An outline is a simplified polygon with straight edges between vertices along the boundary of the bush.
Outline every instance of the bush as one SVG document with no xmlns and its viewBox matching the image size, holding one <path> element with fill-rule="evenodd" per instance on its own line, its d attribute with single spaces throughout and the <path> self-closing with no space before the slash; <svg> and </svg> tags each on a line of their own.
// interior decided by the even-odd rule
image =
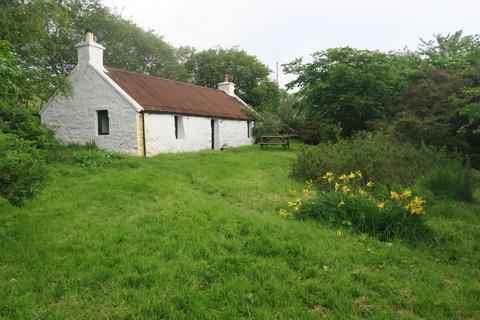
<svg viewBox="0 0 480 320">
<path fill-rule="evenodd" d="M 58 143 L 55 138 L 53 131 L 42 124 L 38 116 L 34 110 L 9 103 L 0 100 L 0 132 L 13 134 L 22 139 L 31 141 L 37 148 L 44 149 L 48 149 L 56 147 Z"/>
<path fill-rule="evenodd" d="M 343 172 L 349 172 L 361 168 L 367 178 L 389 185 L 411 185 L 419 177 L 425 173 L 440 161 L 449 161 L 446 152 L 423 146 L 419 147 L 401 142 L 390 136 L 380 133 L 373 134 L 361 133 L 350 139 L 340 140 L 336 143 L 322 143 L 317 146 L 305 147 L 298 155 L 292 169 L 291 175 L 296 178 L 318 180 L 326 171 Z"/>
<path fill-rule="evenodd" d="M 318 144 L 322 142 L 337 142 L 340 138 L 342 129 L 339 125 L 331 122 L 318 120 L 320 121 L 313 121 L 309 123 L 302 127 L 299 131 L 299 139 L 306 144 L 310 144 L 314 145 Z"/>
<path fill-rule="evenodd" d="M 31 142 L 21 139 L 13 135 L 9 134 L 0 133 L 0 196 L 4 197 L 11 203 L 15 205 L 20 205 L 26 200 L 38 192 L 44 184 L 47 178 L 47 168 L 41 152 L 33 146 Z"/>
<path fill-rule="evenodd" d="M 471 202 L 473 198 L 473 193 L 474 187 L 471 169 L 467 166 L 467 167 L 462 166 L 459 162 L 449 161 L 451 162 L 441 162 L 419 179 L 419 185 L 431 191 L 436 197 L 459 201 Z"/>
<path fill-rule="evenodd" d="M 297 217 L 302 219 L 307 218 L 312 218 L 335 228 L 340 228 L 339 233 L 342 234 L 344 230 L 365 233 L 377 237 L 383 241 L 390 240 L 396 237 L 412 240 L 416 240 L 424 238 L 430 233 L 423 220 L 424 208 L 425 201 L 419 196 L 414 196 L 410 189 L 405 189 L 401 192 L 397 192 L 384 187 L 375 187 L 372 181 L 363 179 L 363 174 L 359 171 L 337 176 L 331 172 L 327 172 L 322 178 L 322 191 L 312 195 L 313 182 L 308 183 L 301 196 L 288 203 L 290 209 L 280 209 L 280 215 L 287 218 Z"/>
</svg>

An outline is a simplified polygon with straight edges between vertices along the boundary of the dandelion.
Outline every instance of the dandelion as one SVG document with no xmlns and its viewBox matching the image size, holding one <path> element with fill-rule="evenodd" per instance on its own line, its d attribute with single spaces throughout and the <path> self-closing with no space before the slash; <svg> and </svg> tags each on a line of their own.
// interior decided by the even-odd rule
<svg viewBox="0 0 480 320">
<path fill-rule="evenodd" d="M 385 203 L 383 202 L 379 202 L 381 203 L 377 203 L 379 204 L 377 205 L 380 210 L 383 210 L 385 206 Z"/>
<path fill-rule="evenodd" d="M 348 176 L 346 174 L 342 174 L 339 178 L 341 180 L 348 180 Z"/>
<path fill-rule="evenodd" d="M 342 199 L 338 204 L 337 207 L 340 208 L 340 207 L 345 205 L 345 203 Z"/>
<path fill-rule="evenodd" d="M 366 185 L 368 188 L 372 188 L 374 185 L 375 184 L 371 181 L 368 181 Z"/>
<path fill-rule="evenodd" d="M 350 188 L 346 185 L 342 187 L 342 189 L 343 193 L 348 193 L 350 190 Z"/>
<path fill-rule="evenodd" d="M 355 179 L 356 178 L 356 174 L 352 172 L 350 172 L 349 176 L 348 174 L 348 179 Z"/>
<path fill-rule="evenodd" d="M 394 201 L 398 201 L 400 200 L 400 196 L 397 192 L 393 191 L 390 192 L 391 199 L 396 200 Z"/>
</svg>

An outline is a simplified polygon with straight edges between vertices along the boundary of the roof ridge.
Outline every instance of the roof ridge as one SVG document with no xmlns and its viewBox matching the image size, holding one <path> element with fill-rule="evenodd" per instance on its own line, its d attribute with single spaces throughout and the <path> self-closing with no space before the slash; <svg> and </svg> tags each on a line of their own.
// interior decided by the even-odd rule
<svg viewBox="0 0 480 320">
<path fill-rule="evenodd" d="M 185 85 L 206 89 L 212 90 L 216 92 L 224 93 L 227 94 L 222 90 L 199 85 L 181 81 L 175 80 L 170 79 L 162 77 L 150 75 L 151 74 L 145 74 L 138 72 L 116 68 L 110 67 L 105 67 L 108 73 L 109 70 L 118 71 L 129 73 L 137 75 L 156 79 L 168 81 L 173 82 L 180 84 Z"/>
</svg>

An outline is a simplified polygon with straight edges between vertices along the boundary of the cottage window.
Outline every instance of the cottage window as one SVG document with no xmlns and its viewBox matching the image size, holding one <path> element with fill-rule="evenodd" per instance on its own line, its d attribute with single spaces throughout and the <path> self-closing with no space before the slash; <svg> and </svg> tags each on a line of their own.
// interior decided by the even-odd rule
<svg viewBox="0 0 480 320">
<path fill-rule="evenodd" d="M 184 139 L 184 130 L 183 121 L 183 117 L 179 116 L 174 116 L 175 137 L 177 139 Z"/>
<path fill-rule="evenodd" d="M 247 121 L 247 137 L 250 138 L 251 134 L 251 122 L 249 121 Z"/>
<path fill-rule="evenodd" d="M 98 129 L 98 135 L 108 135 L 109 133 L 109 123 L 108 110 L 99 110 L 97 111 Z"/>
</svg>

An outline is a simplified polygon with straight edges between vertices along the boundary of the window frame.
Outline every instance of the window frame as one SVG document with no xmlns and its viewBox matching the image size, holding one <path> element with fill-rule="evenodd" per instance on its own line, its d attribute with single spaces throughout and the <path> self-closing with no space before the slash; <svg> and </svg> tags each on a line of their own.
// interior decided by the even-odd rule
<svg viewBox="0 0 480 320">
<path fill-rule="evenodd" d="M 110 134 L 109 115 L 108 110 L 103 109 L 105 110 L 96 110 L 97 116 L 97 135 L 101 136 L 108 135 Z M 103 119 L 106 119 L 106 130 L 105 131 L 104 125 L 105 123 L 102 122 Z"/>
<path fill-rule="evenodd" d="M 181 115 L 174 115 L 174 123 L 175 139 L 177 140 L 181 140 L 185 139 L 184 119 L 185 118 Z"/>
</svg>

